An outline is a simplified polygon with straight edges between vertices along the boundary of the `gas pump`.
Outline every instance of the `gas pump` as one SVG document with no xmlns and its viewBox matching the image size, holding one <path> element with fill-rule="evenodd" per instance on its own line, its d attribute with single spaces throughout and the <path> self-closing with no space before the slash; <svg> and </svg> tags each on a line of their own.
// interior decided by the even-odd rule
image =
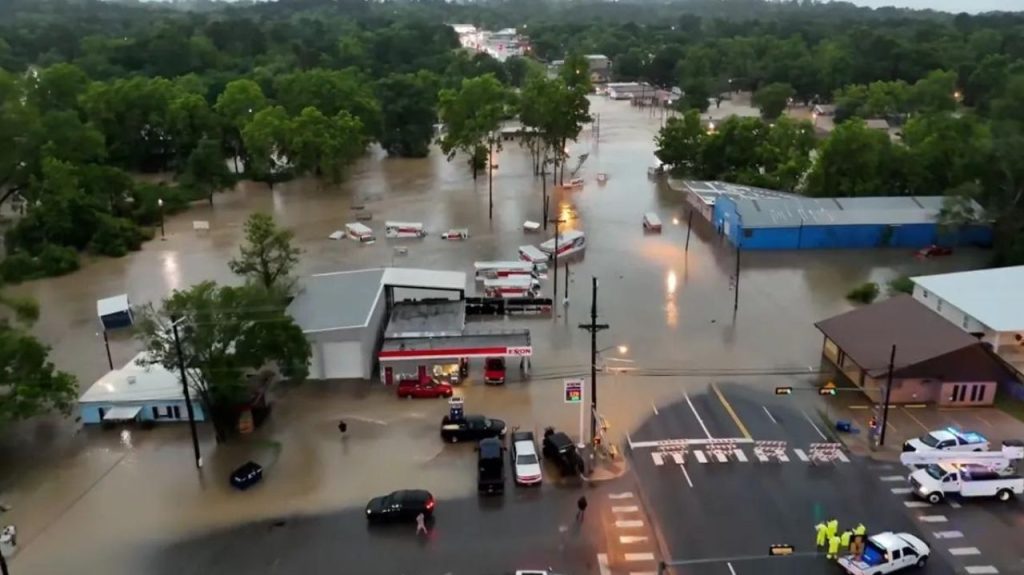
<svg viewBox="0 0 1024 575">
<path fill-rule="evenodd" d="M 448 419 L 452 422 L 460 421 L 464 419 L 464 400 L 458 396 L 454 396 L 449 399 L 449 410 L 450 408 Z"/>
</svg>

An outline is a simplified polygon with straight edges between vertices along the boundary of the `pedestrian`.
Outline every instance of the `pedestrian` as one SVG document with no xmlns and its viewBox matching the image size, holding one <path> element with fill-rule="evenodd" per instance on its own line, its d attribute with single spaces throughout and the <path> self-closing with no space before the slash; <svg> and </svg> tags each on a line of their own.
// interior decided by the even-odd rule
<svg viewBox="0 0 1024 575">
<path fill-rule="evenodd" d="M 830 536 L 828 543 L 828 548 L 826 558 L 829 559 L 838 559 L 838 552 L 840 544 L 840 536 Z"/>
<path fill-rule="evenodd" d="M 578 511 L 576 517 L 577 522 L 582 522 L 588 504 L 587 500 L 585 496 L 581 496 L 577 501 L 577 505 Z"/>
<path fill-rule="evenodd" d="M 824 547 L 826 544 L 827 528 L 825 524 L 820 522 L 815 526 L 816 540 L 816 546 L 820 548 Z"/>
<path fill-rule="evenodd" d="M 429 534 L 425 523 L 426 517 L 421 511 L 416 517 L 416 525 L 417 523 L 416 533 L 418 536 L 421 532 L 425 535 Z"/>
<path fill-rule="evenodd" d="M 845 530 L 840 536 L 840 546 L 844 552 L 848 552 L 851 544 L 851 539 L 853 534 L 851 530 Z"/>
</svg>

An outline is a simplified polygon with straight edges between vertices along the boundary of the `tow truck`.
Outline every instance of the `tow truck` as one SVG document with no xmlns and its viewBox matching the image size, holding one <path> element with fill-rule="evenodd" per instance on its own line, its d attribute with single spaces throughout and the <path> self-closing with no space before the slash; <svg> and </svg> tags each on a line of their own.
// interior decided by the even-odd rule
<svg viewBox="0 0 1024 575">
<path fill-rule="evenodd" d="M 904 452 L 901 456 L 901 463 L 910 466 L 924 466 L 910 474 L 909 479 L 915 495 L 936 505 L 949 495 L 958 495 L 962 497 L 994 497 L 1001 501 L 1009 501 L 1016 495 L 1024 493 L 1024 479 L 1014 471 L 1015 462 L 1024 459 L 1024 442 L 1009 440 L 1003 442 L 1001 450 L 970 453 L 942 451 Z"/>
<path fill-rule="evenodd" d="M 939 450 L 943 451 L 972 452 L 980 452 L 989 450 L 989 441 L 982 435 L 975 432 L 958 430 L 952 426 L 944 429 L 931 431 L 923 436 L 906 441 L 903 446 L 903 452 Z"/>
</svg>

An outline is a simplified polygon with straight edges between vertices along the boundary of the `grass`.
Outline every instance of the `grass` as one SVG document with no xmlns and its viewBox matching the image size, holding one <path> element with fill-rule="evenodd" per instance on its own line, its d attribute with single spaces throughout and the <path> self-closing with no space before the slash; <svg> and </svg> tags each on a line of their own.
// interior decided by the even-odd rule
<svg viewBox="0 0 1024 575">
<path fill-rule="evenodd" d="M 995 406 L 1004 412 L 1012 416 L 1021 421 L 1024 421 L 1024 401 L 1016 399 L 1009 395 L 1004 393 L 998 393 L 995 402 Z"/>
</svg>

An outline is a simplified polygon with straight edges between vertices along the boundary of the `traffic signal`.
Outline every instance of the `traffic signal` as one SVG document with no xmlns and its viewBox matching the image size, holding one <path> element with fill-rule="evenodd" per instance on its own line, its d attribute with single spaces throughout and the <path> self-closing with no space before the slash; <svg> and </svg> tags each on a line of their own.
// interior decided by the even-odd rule
<svg viewBox="0 0 1024 575">
<path fill-rule="evenodd" d="M 792 387 L 775 387 L 775 395 L 790 395 L 793 391 Z"/>
<path fill-rule="evenodd" d="M 785 556 L 793 554 L 795 550 L 794 546 L 788 545 L 777 544 L 775 545 L 771 545 L 769 549 L 769 556 Z"/>
<path fill-rule="evenodd" d="M 836 396 L 836 388 L 823 387 L 818 389 L 819 395 L 826 396 Z"/>
</svg>

